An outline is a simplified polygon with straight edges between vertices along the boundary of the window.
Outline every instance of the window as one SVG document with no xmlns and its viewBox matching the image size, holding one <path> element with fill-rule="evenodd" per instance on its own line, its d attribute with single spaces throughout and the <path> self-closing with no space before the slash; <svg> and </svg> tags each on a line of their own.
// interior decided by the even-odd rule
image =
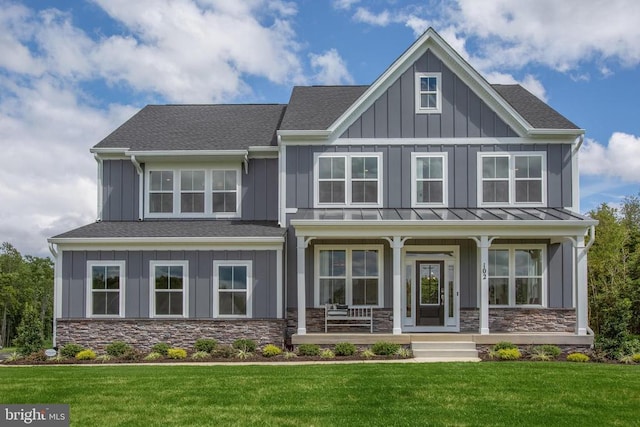
<svg viewBox="0 0 640 427">
<path fill-rule="evenodd" d="M 544 177 L 546 160 L 545 153 L 519 153 L 517 154 L 480 154 L 478 165 L 479 174 L 478 199 L 481 206 L 501 205 L 534 206 L 544 205 L 546 196 Z"/>
<path fill-rule="evenodd" d="M 507 306 L 544 305 L 545 297 L 544 275 L 545 269 L 545 254 L 544 247 L 540 245 L 522 247 L 518 246 L 511 246 L 497 245 L 489 250 L 489 305 Z"/>
<path fill-rule="evenodd" d="M 124 317 L 124 311 L 125 261 L 88 261 L 87 266 L 87 300 L 86 309 L 87 317 Z"/>
<path fill-rule="evenodd" d="M 416 73 L 416 113 L 420 114 L 441 113 L 441 100 L 442 96 L 441 91 L 441 73 Z"/>
<path fill-rule="evenodd" d="M 412 153 L 412 207 L 429 206 L 447 206 L 447 189 L 446 185 L 447 167 L 447 157 L 446 153 Z"/>
<path fill-rule="evenodd" d="M 188 317 L 188 261 L 150 261 L 150 309 L 151 317 Z"/>
<path fill-rule="evenodd" d="M 146 216 L 151 217 L 161 218 L 176 217 L 214 217 L 231 218 L 240 216 L 240 167 L 233 168 L 207 169 L 182 168 L 161 170 L 149 169 L 147 173 L 147 193 Z"/>
<path fill-rule="evenodd" d="M 375 306 L 382 305 L 382 247 L 353 247 L 355 248 L 316 246 L 316 287 L 315 291 L 317 306 L 328 304 L 342 304 L 366 306 Z"/>
<path fill-rule="evenodd" d="M 214 294 L 217 298 L 214 295 L 214 317 L 251 317 L 251 309 L 252 265 L 252 261 L 214 261 L 213 265 L 214 273 Z"/>
<path fill-rule="evenodd" d="M 335 154 L 326 154 L 316 155 L 314 173 L 316 178 L 315 183 L 315 193 L 316 207 L 347 207 L 351 206 L 366 207 L 380 207 L 382 186 L 380 175 L 382 157 L 380 153 L 362 154 Z"/>
</svg>

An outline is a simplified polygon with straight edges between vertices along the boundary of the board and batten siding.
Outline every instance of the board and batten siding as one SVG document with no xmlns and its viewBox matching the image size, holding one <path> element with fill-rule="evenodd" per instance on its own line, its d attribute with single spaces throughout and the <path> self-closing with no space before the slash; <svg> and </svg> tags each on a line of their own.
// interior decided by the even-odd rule
<svg viewBox="0 0 640 427">
<path fill-rule="evenodd" d="M 449 207 L 454 208 L 478 207 L 477 192 L 478 177 L 477 162 L 478 152 L 519 152 L 523 151 L 546 152 L 547 164 L 546 186 L 548 207 L 571 207 L 572 201 L 571 144 L 489 144 L 485 145 L 465 144 L 401 145 L 380 145 L 320 146 L 288 146 L 286 157 L 286 208 L 314 208 L 314 183 L 313 168 L 315 153 L 352 152 L 377 152 L 383 154 L 382 180 L 383 184 L 383 199 L 382 203 L 384 208 L 411 208 L 411 153 L 430 152 L 447 152 L 448 162 L 448 175 L 447 179 Z"/>
<path fill-rule="evenodd" d="M 573 260 L 571 243 L 551 244 L 546 240 L 503 239 L 493 242 L 497 244 L 547 244 L 547 307 L 552 308 L 573 308 L 573 275 L 572 270 Z M 405 245 L 404 250 L 411 251 L 411 246 L 459 246 L 459 254 L 460 308 L 478 308 L 478 295 L 479 291 L 478 278 L 478 249 L 472 239 L 410 239 Z M 305 267 L 306 285 L 305 289 L 306 307 L 313 307 L 315 303 L 315 268 L 314 264 L 315 250 L 314 245 L 338 246 L 382 245 L 384 249 L 383 260 L 383 299 L 385 308 L 392 308 L 393 304 L 393 266 L 392 251 L 387 242 L 382 240 L 349 239 L 343 240 L 327 239 L 312 240 L 306 251 L 305 260 Z M 297 308 L 297 270 L 295 262 L 289 261 L 287 265 L 287 307 L 291 309 Z M 295 245 L 288 245 L 288 254 L 289 260 L 296 260 L 296 250 Z M 288 239 L 295 242 L 295 232 L 290 228 Z"/>
<path fill-rule="evenodd" d="M 274 221 L 278 219 L 278 159 L 249 159 L 248 174 L 242 170 L 241 213 L 243 220 Z M 102 189 L 103 194 L 102 221 L 138 221 L 139 187 L 139 177 L 132 162 L 127 160 L 104 160 L 103 165 Z"/>
<path fill-rule="evenodd" d="M 263 250 L 261 251 L 64 251 L 62 263 L 62 309 L 61 318 L 82 318 L 86 316 L 85 312 L 87 268 L 87 261 L 96 260 L 125 260 L 125 318 L 148 318 L 150 311 L 149 287 L 150 261 L 175 260 L 187 260 L 189 264 L 189 318 L 211 318 L 214 300 L 213 289 L 213 260 L 252 261 L 253 270 L 252 275 L 253 280 L 252 297 L 253 301 L 252 318 L 277 318 L 277 255 L 275 250 Z"/>
<path fill-rule="evenodd" d="M 355 120 L 343 134 L 342 138 L 437 138 L 460 137 L 517 137 L 516 132 L 509 126 L 429 49 L 395 81 L 360 117 Z M 415 74 L 419 72 L 441 72 L 442 108 L 440 114 L 415 114 Z"/>
</svg>

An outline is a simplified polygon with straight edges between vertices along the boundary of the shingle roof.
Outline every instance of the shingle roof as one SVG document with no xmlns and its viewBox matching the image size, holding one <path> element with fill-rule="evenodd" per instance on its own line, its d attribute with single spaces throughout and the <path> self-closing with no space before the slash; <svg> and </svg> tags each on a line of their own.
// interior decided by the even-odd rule
<svg viewBox="0 0 640 427">
<path fill-rule="evenodd" d="M 579 129 L 577 126 L 559 113 L 520 85 L 503 85 L 495 84 L 491 86 L 530 124 L 535 128 L 542 129 Z"/>
<path fill-rule="evenodd" d="M 304 87 L 298 86 L 293 88 L 292 94 L 283 120 L 280 129 L 285 130 L 323 130 L 330 126 L 333 122 L 367 90 L 369 86 L 314 86 Z"/>
<path fill-rule="evenodd" d="M 234 105 L 148 105 L 95 146 L 101 148 L 128 148 L 134 151 L 157 150 L 219 150 L 246 149 L 250 146 L 263 146 L 276 145 L 276 132 L 287 105 L 278 104 L 246 105 L 236 104 Z"/>
<path fill-rule="evenodd" d="M 97 222 L 89 224 L 53 237 L 52 239 L 86 238 L 186 238 L 192 237 L 213 238 L 236 237 L 282 237 L 286 230 L 279 227 L 276 222 L 204 220 L 182 220 L 161 220 Z"/>
</svg>

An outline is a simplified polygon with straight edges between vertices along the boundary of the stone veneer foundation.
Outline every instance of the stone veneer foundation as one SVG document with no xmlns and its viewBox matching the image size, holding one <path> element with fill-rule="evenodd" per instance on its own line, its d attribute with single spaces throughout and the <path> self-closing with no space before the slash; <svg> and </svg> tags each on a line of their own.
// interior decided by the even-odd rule
<svg viewBox="0 0 640 427">
<path fill-rule="evenodd" d="M 490 332 L 574 332 L 576 321 L 575 309 L 559 308 L 491 308 L 489 311 L 489 328 Z M 479 309 L 460 309 L 460 332 L 474 333 L 478 332 L 479 326 Z"/>
<path fill-rule="evenodd" d="M 115 341 L 123 341 L 142 351 L 149 351 L 154 344 L 161 342 L 165 342 L 175 347 L 191 349 L 196 340 L 202 338 L 215 338 L 219 344 L 232 344 L 235 339 L 242 338 L 254 339 L 259 346 L 270 344 L 283 346 L 285 336 L 285 321 L 280 319 L 243 319 L 239 320 L 203 319 L 72 319 L 57 319 L 57 343 L 58 347 L 70 343 L 75 343 L 97 351 L 103 351 L 106 346 Z"/>
</svg>

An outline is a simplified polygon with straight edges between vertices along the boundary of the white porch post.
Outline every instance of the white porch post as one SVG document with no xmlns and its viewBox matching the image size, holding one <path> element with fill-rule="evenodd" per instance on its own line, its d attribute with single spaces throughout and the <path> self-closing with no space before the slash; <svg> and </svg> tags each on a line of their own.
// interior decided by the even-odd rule
<svg viewBox="0 0 640 427">
<path fill-rule="evenodd" d="M 481 335 L 489 334 L 489 290 L 488 267 L 489 262 L 488 257 L 488 249 L 492 241 L 486 236 L 481 236 L 479 241 L 476 241 L 480 250 L 480 311 L 479 315 L 480 331 Z"/>
<path fill-rule="evenodd" d="M 576 265 L 574 266 L 575 270 L 575 280 L 576 288 L 575 292 L 576 298 L 576 335 L 587 335 L 588 317 L 587 273 L 587 250 L 585 246 L 584 236 L 576 236 L 576 239 L 574 243 L 574 249 L 576 254 L 575 259 Z"/>
<path fill-rule="evenodd" d="M 393 331 L 393 335 L 402 334 L 402 310 L 401 299 L 402 295 L 401 282 L 401 250 L 404 244 L 404 242 L 400 236 L 394 236 L 392 242 L 390 240 L 393 251 Z"/>
<path fill-rule="evenodd" d="M 298 305 L 297 309 L 298 317 L 298 323 L 297 334 L 302 335 L 306 335 L 306 300 L 305 295 L 306 291 L 305 280 L 305 254 L 308 243 L 303 236 L 297 236 L 297 297 Z"/>
</svg>

